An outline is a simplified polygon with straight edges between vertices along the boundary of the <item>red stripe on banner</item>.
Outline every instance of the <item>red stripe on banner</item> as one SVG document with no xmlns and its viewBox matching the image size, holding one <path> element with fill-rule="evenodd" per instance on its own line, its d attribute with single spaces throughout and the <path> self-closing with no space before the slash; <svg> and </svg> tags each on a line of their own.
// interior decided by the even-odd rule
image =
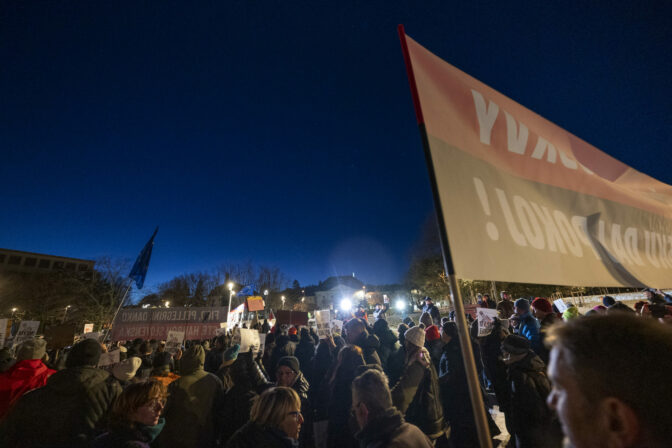
<svg viewBox="0 0 672 448">
<path fill-rule="evenodd" d="M 424 119 L 420 105 L 419 96 L 416 84 L 409 52 L 406 40 L 405 30 L 403 24 L 398 24 L 398 31 L 400 40 L 408 78 L 415 110 L 418 124 L 424 124 Z"/>
</svg>

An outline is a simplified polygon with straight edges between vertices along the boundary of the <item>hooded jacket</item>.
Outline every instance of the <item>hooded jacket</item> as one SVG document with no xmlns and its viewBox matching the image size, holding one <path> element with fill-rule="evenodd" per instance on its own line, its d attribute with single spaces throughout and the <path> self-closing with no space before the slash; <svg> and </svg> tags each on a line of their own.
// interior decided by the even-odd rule
<svg viewBox="0 0 672 448">
<path fill-rule="evenodd" d="M 380 341 L 377 336 L 368 333 L 368 331 L 363 331 L 359 336 L 355 342 L 354 346 L 355 345 L 359 346 L 362 349 L 364 358 L 366 364 L 375 364 L 379 366 L 382 366 L 380 358 L 377 352 L 380 346 Z"/>
<path fill-rule="evenodd" d="M 403 415 L 394 407 L 387 410 L 383 415 L 368 422 L 364 428 L 354 436 L 360 441 L 361 448 L 431 448 L 433 445 L 427 436 L 417 427 L 404 421 Z"/>
<path fill-rule="evenodd" d="M 39 359 L 31 359 L 19 361 L 8 370 L 0 375 L 0 420 L 2 420 L 9 410 L 18 400 L 24 393 L 37 388 L 45 386 L 49 377 L 57 371 L 50 369 Z"/>
<path fill-rule="evenodd" d="M 217 422 L 223 406 L 223 386 L 221 380 L 213 374 L 204 371 L 205 352 L 202 346 L 196 345 L 189 348 L 182 357 L 181 363 L 180 378 L 172 382 L 168 389 L 168 399 L 165 412 L 166 426 L 157 439 L 156 446 L 163 447 L 184 447 L 188 446 L 211 447 L 215 445 L 219 432 Z"/>
<path fill-rule="evenodd" d="M 0 439 L 5 441 L 7 447 L 60 446 L 87 446 L 96 434 L 96 430 L 100 428 L 112 403 L 122 391 L 120 385 L 107 371 L 89 366 L 67 368 L 55 373 L 48 378 L 46 386 L 27 393 L 19 400 L 3 422 L 0 431 Z M 39 431 L 35 431 L 37 421 L 39 424 Z"/>
<path fill-rule="evenodd" d="M 296 446 L 283 432 L 276 429 L 263 427 L 250 420 L 234 434 L 225 446 L 229 448 L 292 448 Z"/>
<path fill-rule="evenodd" d="M 377 350 L 378 355 L 380 359 L 383 370 L 387 370 L 387 365 L 389 357 L 396 349 L 397 336 L 390 330 L 385 320 L 381 319 L 374 324 L 374 334 L 378 337 L 380 344 Z"/>
</svg>

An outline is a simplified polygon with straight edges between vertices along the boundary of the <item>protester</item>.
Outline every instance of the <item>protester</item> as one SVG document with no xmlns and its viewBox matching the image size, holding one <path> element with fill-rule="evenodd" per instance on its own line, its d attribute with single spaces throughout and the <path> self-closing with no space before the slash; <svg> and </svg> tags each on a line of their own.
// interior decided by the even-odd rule
<svg viewBox="0 0 672 448">
<path fill-rule="evenodd" d="M 514 312 L 514 304 L 509 293 L 505 291 L 500 291 L 500 298 L 501 298 L 500 302 L 496 304 L 496 309 L 498 313 L 498 317 L 501 319 L 508 319 Z"/>
<path fill-rule="evenodd" d="M 562 313 L 562 317 L 563 321 L 567 322 L 567 321 L 580 317 L 581 315 L 577 307 L 572 304 L 569 304 L 567 309 Z"/>
<path fill-rule="evenodd" d="M 426 435 L 414 425 L 405 422 L 403 415 L 393 406 L 387 379 L 382 372 L 372 369 L 354 379 L 352 389 L 352 409 L 360 429 L 356 436 L 362 448 L 372 448 L 385 447 L 400 448 L 433 447 L 432 443 Z"/>
<path fill-rule="evenodd" d="M 276 369 L 277 386 L 290 387 L 297 393 L 301 401 L 301 407 L 304 411 L 304 423 L 302 427 L 299 439 L 299 446 L 304 447 L 313 445 L 312 426 L 313 421 L 311 413 L 309 412 L 311 408 L 309 403 L 308 392 L 310 386 L 301 370 L 299 360 L 295 357 L 289 356 L 279 359 L 277 370 Z"/>
<path fill-rule="evenodd" d="M 406 331 L 405 336 L 406 357 L 404 371 L 399 380 L 391 390 L 394 406 L 403 413 L 406 421 L 417 426 L 432 440 L 436 440 L 443 436 L 446 430 L 440 398 L 438 383 L 438 377 L 428 351 L 424 346 L 425 338 L 424 331 L 417 326 Z"/>
<path fill-rule="evenodd" d="M 440 322 L 441 318 L 439 309 L 434 305 L 432 299 L 429 297 L 425 297 L 424 300 L 425 303 L 422 309 L 422 313 L 429 313 L 433 321 Z"/>
<path fill-rule="evenodd" d="M 545 364 L 547 364 L 549 360 L 549 351 L 544 344 L 545 337 L 550 327 L 559 321 L 553 311 L 551 303 L 546 298 L 537 297 L 531 304 L 533 316 L 540 321 L 540 339 L 541 343 L 539 347 L 539 351 L 537 353 Z"/>
<path fill-rule="evenodd" d="M 294 356 L 296 347 L 296 344 L 290 340 L 289 336 L 282 334 L 276 335 L 270 358 L 265 366 L 265 369 L 271 376 L 270 380 L 275 381 L 275 372 L 279 359 L 286 356 Z"/>
<path fill-rule="evenodd" d="M 213 447 L 219 435 L 219 429 L 215 424 L 223 405 L 223 386 L 221 381 L 217 376 L 204 371 L 205 351 L 201 345 L 193 345 L 186 350 L 181 359 L 180 378 L 172 382 L 167 390 L 169 394 L 165 412 L 166 425 L 156 441 L 156 445 L 163 448 L 192 446 L 207 447 Z"/>
<path fill-rule="evenodd" d="M 11 352 L 9 348 L 2 348 L 0 351 L 0 373 L 6 372 L 16 361 L 13 357 Z"/>
<path fill-rule="evenodd" d="M 134 382 L 140 382 L 139 378 L 136 379 L 136 374 L 142 363 L 142 360 L 138 357 L 134 356 L 126 359 L 113 366 L 112 371 L 113 377 L 119 381 L 122 388 Z"/>
<path fill-rule="evenodd" d="M 298 359 L 304 373 L 308 377 L 310 377 L 310 371 L 312 359 L 314 357 L 316 348 L 313 340 L 307 328 L 302 328 L 300 332 L 300 339 L 295 349 L 294 356 Z"/>
<path fill-rule="evenodd" d="M 376 304 L 375 307 L 373 314 L 376 321 L 380 319 L 386 319 L 387 315 L 386 314 L 389 309 L 389 300 L 386 295 L 384 298 L 384 302 L 382 305 L 379 303 Z"/>
<path fill-rule="evenodd" d="M 548 373 L 554 387 L 548 399 L 548 405 L 557 412 L 565 434 L 575 448 L 600 447 L 668 447 L 672 438 L 672 406 L 670 406 L 672 369 L 672 327 L 662 325 L 655 320 L 638 318 L 633 314 L 618 313 L 572 320 L 551 330 L 547 338 L 552 350 Z"/>
<path fill-rule="evenodd" d="M 46 340 L 39 338 L 34 338 L 24 342 L 16 349 L 16 363 L 5 372 L 0 374 L 0 420 L 2 420 L 10 409 L 23 394 L 31 390 L 45 386 L 49 377 L 57 371 L 47 367 L 42 360 L 46 352 Z"/>
<path fill-rule="evenodd" d="M 441 339 L 439 328 L 435 324 L 425 328 L 425 347 L 428 351 L 430 355 L 430 358 L 434 364 L 435 369 L 438 371 L 440 358 L 442 353 L 443 343 Z"/>
<path fill-rule="evenodd" d="M 545 448 L 560 447 L 562 443 L 562 433 L 550 410 L 546 407 L 546 399 L 550 392 L 551 385 L 545 372 L 546 368 L 543 362 L 531 349 L 530 341 L 522 336 L 514 335 L 508 335 L 502 343 L 502 351 L 508 370 L 508 381 L 510 388 L 507 409 L 510 414 L 511 434 L 517 448 Z"/>
<path fill-rule="evenodd" d="M 304 421 L 301 411 L 301 403 L 298 395 L 293 389 L 286 387 L 274 387 L 263 392 L 256 400 L 250 412 L 249 421 L 233 435 L 226 445 L 227 448 L 291 448 L 297 446 L 297 440 Z"/>
<path fill-rule="evenodd" d="M 375 364 L 381 367 L 381 362 L 377 353 L 380 343 L 378 337 L 373 334 L 369 334 L 365 321 L 361 319 L 355 318 L 350 320 L 344 325 L 345 333 L 345 339 L 348 344 L 356 345 L 362 350 L 366 365 L 367 364 Z"/>
<path fill-rule="evenodd" d="M 485 308 L 495 308 L 496 305 L 494 304 L 490 298 L 490 294 L 483 294 L 477 302 L 478 307 Z"/>
<path fill-rule="evenodd" d="M 144 448 L 154 441 L 165 425 L 165 419 L 160 417 L 166 402 L 167 391 L 164 385 L 156 381 L 148 381 L 129 385 L 115 401 L 111 409 L 108 427 L 109 431 L 98 437 L 93 444 L 93 448 Z"/>
<path fill-rule="evenodd" d="M 380 340 L 380 344 L 376 351 L 377 351 L 383 370 L 386 370 L 389 357 L 396 350 L 397 336 L 389 328 L 387 320 L 380 318 L 374 322 L 373 329 L 373 334 Z"/>
<path fill-rule="evenodd" d="M 514 310 L 519 322 L 516 333 L 526 338 L 530 341 L 531 347 L 537 354 L 543 351 L 541 343 L 540 329 L 538 321 L 533 317 L 530 311 L 530 302 L 526 299 L 520 298 L 514 302 Z"/>
<path fill-rule="evenodd" d="M 223 359 L 223 355 L 227 348 L 228 337 L 225 335 L 220 335 L 215 338 L 214 348 L 207 353 L 204 365 L 204 371 L 211 373 L 216 373 L 222 363 Z"/>
<path fill-rule="evenodd" d="M 329 448 L 342 448 L 349 447 L 356 448 L 358 445 L 354 435 L 357 430 L 356 425 L 350 420 L 351 402 L 351 387 L 353 379 L 357 376 L 357 369 L 365 364 L 364 356 L 360 347 L 355 345 L 347 345 L 339 351 L 337 361 L 328 385 L 328 400 L 328 426 L 327 431 Z"/>
<path fill-rule="evenodd" d="M 172 358 L 171 354 L 167 352 L 159 352 L 154 355 L 153 364 L 153 369 L 150 378 L 161 383 L 166 387 L 174 381 L 181 377 L 180 376 L 170 371 L 170 367 Z"/>
<path fill-rule="evenodd" d="M 56 446 L 68 446 L 73 447 L 88 446 L 95 436 L 115 399 L 122 392 L 119 384 L 106 370 L 96 368 L 101 354 L 100 344 L 92 339 L 85 339 L 74 346 L 69 353 L 66 362 L 66 368 L 51 375 L 45 386 L 27 393 L 21 397 L 3 421 L 0 431 L 0 440 L 4 441 L 6 447 Z M 39 431 L 35 430 L 35 423 L 39 421 Z"/>
</svg>

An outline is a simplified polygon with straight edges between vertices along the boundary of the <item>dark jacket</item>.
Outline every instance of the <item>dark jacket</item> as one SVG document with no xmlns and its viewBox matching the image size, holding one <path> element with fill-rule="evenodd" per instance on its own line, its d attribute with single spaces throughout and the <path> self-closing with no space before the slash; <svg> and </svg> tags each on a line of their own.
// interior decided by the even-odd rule
<svg viewBox="0 0 672 448">
<path fill-rule="evenodd" d="M 226 348 L 216 348 L 211 350 L 206 354 L 204 366 L 204 371 L 212 373 L 216 373 L 223 361 L 223 356 Z"/>
<path fill-rule="evenodd" d="M 530 342 L 531 347 L 534 352 L 538 354 L 542 351 L 540 329 L 538 321 L 533 317 L 529 311 L 520 316 L 520 321 L 517 333 L 521 336 L 527 338 Z"/>
<path fill-rule="evenodd" d="M 137 424 L 133 426 L 129 426 L 112 430 L 98 437 L 92 445 L 92 448 L 148 448 L 162 430 L 165 424 L 165 419 L 161 418 L 156 426 L 148 426 Z"/>
<path fill-rule="evenodd" d="M 433 440 L 437 439 L 443 435 L 446 429 L 444 422 L 437 375 L 434 365 L 430 361 L 428 368 L 416 361 L 412 361 L 406 364 L 404 372 L 398 383 L 391 390 L 394 407 L 403 413 L 406 420 L 418 427 Z M 426 358 L 429 362 L 429 353 L 423 348 Z"/>
<path fill-rule="evenodd" d="M 294 355 L 299 361 L 301 371 L 309 377 L 310 377 L 311 363 L 313 357 L 315 353 L 315 346 L 312 337 L 308 336 L 304 338 L 302 337 L 300 341 L 297 345 L 295 350 Z"/>
<path fill-rule="evenodd" d="M 389 409 L 380 417 L 371 420 L 367 424 L 361 431 L 356 434 L 356 438 L 360 441 L 360 448 L 430 448 L 434 446 L 429 439 L 420 429 L 413 425 L 404 421 L 403 415 L 394 407 Z"/>
<path fill-rule="evenodd" d="M 377 351 L 383 370 L 386 370 L 389 357 L 396 349 L 397 337 L 389 328 L 384 320 L 379 320 L 380 324 L 374 324 L 374 334 L 379 338 L 379 346 Z"/>
<path fill-rule="evenodd" d="M 432 318 L 434 324 L 439 325 L 440 325 L 441 321 L 441 318 L 439 309 L 432 303 L 431 305 L 427 304 L 424 305 L 422 309 L 423 314 L 424 313 L 429 313 Z"/>
<path fill-rule="evenodd" d="M 203 370 L 205 354 L 202 346 L 196 345 L 189 348 L 181 360 L 180 378 L 172 382 L 168 389 L 168 399 L 165 412 L 166 425 L 156 441 L 156 446 L 163 447 L 174 447 L 197 446 L 205 448 L 214 446 L 219 434 L 219 425 L 217 424 L 221 417 L 224 393 L 222 381 L 216 376 Z"/>
<path fill-rule="evenodd" d="M 290 341 L 289 337 L 285 335 L 281 335 L 276 337 L 275 343 L 270 356 L 268 364 L 265 367 L 272 381 L 275 381 L 275 372 L 278 361 L 283 357 L 288 356 L 295 356 L 296 343 Z"/>
<path fill-rule="evenodd" d="M 380 309 L 376 309 L 373 311 L 373 315 L 376 320 L 380 319 L 384 319 L 386 318 L 386 314 L 389 309 L 389 303 L 384 303 L 382 307 Z"/>
<path fill-rule="evenodd" d="M 314 420 L 308 394 L 310 386 L 305 376 L 300 371 L 299 373 L 292 387 L 292 388 L 299 396 L 301 403 L 301 411 L 303 415 L 304 421 L 301 427 L 299 437 L 299 447 L 310 447 L 314 446 L 313 423 Z"/>
<path fill-rule="evenodd" d="M 285 434 L 279 430 L 271 428 L 265 428 L 253 422 L 249 421 L 236 432 L 226 444 L 226 448 L 293 448 L 292 439 L 287 438 Z"/>
<path fill-rule="evenodd" d="M 380 342 L 377 336 L 368 333 L 368 331 L 364 331 L 357 339 L 354 345 L 358 346 L 362 349 L 364 358 L 366 364 L 375 364 L 379 366 L 382 366 L 380 358 L 377 352 L 380 346 Z"/>
<path fill-rule="evenodd" d="M 545 345 L 545 341 L 546 335 L 551 326 L 560 321 L 553 312 L 545 316 L 540 322 L 540 342 L 538 355 L 546 365 L 548 365 L 550 356 L 550 351 Z"/>
<path fill-rule="evenodd" d="M 562 443 L 562 433 L 558 424 L 546 404 L 546 399 L 551 389 L 551 384 L 545 373 L 546 367 L 541 359 L 531 351 L 523 359 L 508 365 L 508 380 L 510 388 L 510 401 L 507 407 L 511 415 L 512 436 L 516 437 L 516 447 L 521 448 L 530 448 L 541 447 L 545 448 L 560 447 Z"/>
<path fill-rule="evenodd" d="M 64 369 L 50 376 L 46 386 L 27 393 L 19 400 L 2 423 L 0 438 L 7 447 L 68 446 L 87 446 L 96 435 L 101 432 L 110 406 L 121 392 L 121 386 L 107 371 L 92 367 L 84 366 Z M 39 430 L 36 430 L 36 422 L 39 422 Z"/>
</svg>

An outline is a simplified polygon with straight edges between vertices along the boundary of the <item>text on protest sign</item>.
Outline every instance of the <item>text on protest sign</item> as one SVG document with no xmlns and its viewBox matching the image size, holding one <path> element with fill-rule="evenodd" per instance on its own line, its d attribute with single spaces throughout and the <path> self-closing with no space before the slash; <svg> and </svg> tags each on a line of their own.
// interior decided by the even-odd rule
<svg viewBox="0 0 672 448">
<path fill-rule="evenodd" d="M 669 286 L 672 270 L 672 188 L 620 162 L 442 60 L 406 36 L 418 122 L 426 129 L 431 162 L 456 273 L 459 277 L 505 281 L 586 286 Z M 473 253 L 487 253 L 489 257 L 474 257 Z"/>
<path fill-rule="evenodd" d="M 23 342 L 27 340 L 33 339 L 36 335 L 41 321 L 21 321 L 14 339 L 14 345 L 16 346 Z"/>
<path fill-rule="evenodd" d="M 564 313 L 568 308 L 564 301 L 561 299 L 557 299 L 553 302 L 556 306 L 556 307 L 560 313 Z"/>
<path fill-rule="evenodd" d="M 247 353 L 252 347 L 252 351 L 256 353 L 259 349 L 260 345 L 259 331 L 252 329 L 240 329 L 240 353 Z"/>
<path fill-rule="evenodd" d="M 125 309 L 120 311 L 114 322 L 111 333 L 112 340 L 131 340 L 136 338 L 166 340 L 169 331 L 185 331 L 185 340 L 208 339 L 214 336 L 216 329 L 220 327 L 220 323 L 225 317 L 227 313 L 227 307 L 185 307 L 183 308 L 141 309 Z"/>
<path fill-rule="evenodd" d="M 166 346 L 165 348 L 168 353 L 175 354 L 180 349 L 184 340 L 185 335 L 185 331 L 169 331 L 166 341 Z"/>
<path fill-rule="evenodd" d="M 479 337 L 482 337 L 490 335 L 494 326 L 495 320 L 497 317 L 497 309 L 477 308 L 478 334 Z"/>
<path fill-rule="evenodd" d="M 317 333 L 320 339 L 324 339 L 328 338 L 331 334 L 331 315 L 330 310 L 320 310 L 315 313 L 316 317 L 315 320 L 317 329 Z"/>
</svg>

